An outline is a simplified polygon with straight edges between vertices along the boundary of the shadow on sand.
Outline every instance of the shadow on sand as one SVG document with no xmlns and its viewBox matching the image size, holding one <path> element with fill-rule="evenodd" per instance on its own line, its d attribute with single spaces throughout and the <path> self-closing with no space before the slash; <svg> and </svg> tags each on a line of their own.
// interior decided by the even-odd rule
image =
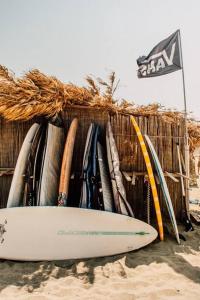
<svg viewBox="0 0 200 300">
<path fill-rule="evenodd" d="M 32 292 L 46 283 L 51 278 L 66 278 L 67 276 L 71 276 L 81 280 L 84 283 L 93 284 L 95 279 L 95 270 L 98 266 L 104 277 L 111 277 L 112 264 L 117 264 L 118 275 L 123 278 L 127 278 L 126 269 L 127 268 L 135 269 L 139 266 L 147 266 L 153 263 L 159 264 L 164 263 L 171 267 L 175 272 L 183 275 L 196 283 L 200 283 L 200 268 L 191 265 L 184 257 L 185 254 L 194 254 L 194 252 L 199 252 L 200 240 L 200 229 L 196 227 L 196 230 L 186 234 L 187 241 L 178 246 L 175 241 L 168 236 L 166 236 L 166 242 L 156 242 L 140 250 L 116 256 L 91 259 L 79 260 L 56 261 L 50 262 L 39 262 L 35 263 L 31 262 L 25 262 L 1 261 L 0 268 L 0 291 L 10 285 L 26 288 L 28 292 Z M 108 270 L 105 269 L 107 265 Z"/>
</svg>

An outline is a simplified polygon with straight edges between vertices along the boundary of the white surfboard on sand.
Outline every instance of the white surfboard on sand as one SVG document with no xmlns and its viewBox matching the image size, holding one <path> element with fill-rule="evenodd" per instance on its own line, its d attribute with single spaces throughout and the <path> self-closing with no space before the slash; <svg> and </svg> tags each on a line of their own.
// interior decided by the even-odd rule
<svg viewBox="0 0 200 300">
<path fill-rule="evenodd" d="M 6 208 L 0 210 L 0 258 L 7 259 L 29 261 L 52 260 L 57 260 L 106 256 L 117 254 L 134 250 L 142 247 L 152 242 L 157 236 L 157 231 L 148 224 L 134 218 L 118 214 L 103 211 L 66 207 L 54 207 L 24 207 Z"/>
</svg>

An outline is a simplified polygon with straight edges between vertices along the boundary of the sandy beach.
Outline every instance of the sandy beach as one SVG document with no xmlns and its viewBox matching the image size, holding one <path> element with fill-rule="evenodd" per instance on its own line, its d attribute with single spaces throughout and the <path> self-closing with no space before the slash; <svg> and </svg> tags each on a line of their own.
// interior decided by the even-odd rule
<svg viewBox="0 0 200 300">
<path fill-rule="evenodd" d="M 0 300 L 200 300 L 200 126 L 199 77 L 200 61 L 195 53 L 200 53 L 200 1 L 88 0 L 35 0 L 1 1 L 0 35 L 1 40 L 0 85 Z M 156 231 L 145 224 L 129 218 L 135 217 L 148 223 L 158 231 L 158 238 L 143 248 L 131 252 L 105 257 L 56 261 L 16 261 L 1 259 L 6 257 L 10 259 L 50 259 L 82 257 L 112 254 L 140 247 L 156 238 Z M 192 230 L 191 221 L 195 230 L 186 233 L 185 223 Z M 91 209 L 99 210 L 98 213 L 87 211 Z"/>
<path fill-rule="evenodd" d="M 0 299 L 40 300 L 59 299 L 90 299 L 99 300 L 103 299 L 128 300 L 142 299 L 149 300 L 187 299 L 194 300 L 200 299 L 200 226 L 194 225 L 194 232 L 184 232 L 184 227 L 179 224 L 179 232 L 182 232 L 187 241 L 181 241 L 181 245 L 177 244 L 174 236 L 166 233 L 164 243 L 158 240 L 144 248 L 139 250 L 124 254 L 110 257 L 80 260 L 76 260 L 32 263 L 33 262 L 23 262 L 1 261 L 0 268 Z M 190 190 L 190 199 L 195 200 L 200 199 L 200 187 L 195 187 Z M 200 206 L 196 204 L 190 204 L 190 210 L 200 211 Z M 199 178 L 196 183 L 200 186 Z"/>
<path fill-rule="evenodd" d="M 194 226 L 194 232 L 184 232 L 184 227 L 179 224 L 179 232 L 182 232 L 187 241 L 181 241 L 181 245 L 178 245 L 172 234 L 165 234 L 165 241 L 161 242 L 157 240 L 143 249 L 120 255 L 110 257 L 80 260 L 57 261 L 51 262 L 22 262 L 2 261 L 0 265 L 0 299 L 40 300 L 59 299 L 90 299 L 99 300 L 103 299 L 124 300 L 132 300 L 139 299 L 152 300 L 185 299 L 196 300 L 200 299 L 200 226 Z M 197 187 L 190 190 L 190 199 L 200 199 L 200 189 Z M 189 206 L 191 210 L 200 210 L 200 205 L 193 204 Z M 198 185 L 200 184 L 200 180 L 198 180 Z"/>
<path fill-rule="evenodd" d="M 194 231 L 185 233 L 183 226 L 179 225 L 179 230 L 185 237 L 187 241 L 181 241 L 181 245 L 178 245 L 174 236 L 166 233 L 164 243 L 158 240 L 144 248 L 139 250 L 124 254 L 110 257 L 80 260 L 59 261 L 49 262 L 23 262 L 1 261 L 0 266 L 0 299 L 6 299 L 10 300 L 14 299 L 27 300 L 86 299 L 99 300 L 103 299 L 124 300 L 132 300 L 139 299 L 152 300 L 185 299 L 196 300 L 200 299 L 200 226 L 194 225 Z M 191 189 L 190 194 L 190 199 L 195 200 L 200 198 L 200 188 L 196 187 Z M 200 206 L 196 204 L 189 205 L 191 210 L 200 210 Z M 196 182 L 200 185 L 200 179 Z"/>
<path fill-rule="evenodd" d="M 168 299 L 185 299 L 196 300 L 200 299 L 200 227 L 195 226 L 195 232 L 183 233 L 187 240 L 186 242 L 182 241 L 181 245 L 177 245 L 176 240 L 167 234 L 164 242 L 156 241 L 145 248 L 127 254 L 104 258 L 89 259 L 81 261 L 80 260 L 53 262 L 24 263 L 20 262 L 2 261 L 0 265 L 0 299 L 11 299 L 30 300 L 35 299 L 39 300 L 56 299 L 105 299 L 126 300 L 143 299 L 147 300 Z"/>
</svg>

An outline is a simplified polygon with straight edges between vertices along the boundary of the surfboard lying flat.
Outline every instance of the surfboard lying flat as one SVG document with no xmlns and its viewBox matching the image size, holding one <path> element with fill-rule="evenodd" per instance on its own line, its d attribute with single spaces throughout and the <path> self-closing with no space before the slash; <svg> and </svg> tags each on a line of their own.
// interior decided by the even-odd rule
<svg viewBox="0 0 200 300">
<path fill-rule="evenodd" d="M 154 203 L 156 214 L 159 231 L 159 235 L 161 240 L 165 239 L 164 238 L 163 226 L 161 213 L 158 195 L 156 185 L 154 176 L 150 159 L 142 134 L 138 125 L 134 117 L 132 115 L 131 117 L 131 121 L 136 132 L 141 148 L 144 158 L 148 174 L 152 192 Z"/>
<path fill-rule="evenodd" d="M 180 244 L 180 242 L 178 230 L 176 220 L 172 203 L 171 199 L 167 185 L 166 180 L 165 180 L 161 165 L 154 147 L 150 139 L 146 134 L 145 137 L 151 153 L 159 178 L 164 197 L 170 217 L 174 230 L 178 244 Z"/>
<path fill-rule="evenodd" d="M 68 207 L 54 207 L 30 207 L 8 208 L 0 210 L 0 258 L 16 260 L 30 261 L 51 260 L 56 260 L 107 256 L 134 250 L 144 246 L 156 239 L 157 235 L 157 231 L 149 225 L 139 220 L 126 216 L 103 211 L 85 209 Z"/>
</svg>

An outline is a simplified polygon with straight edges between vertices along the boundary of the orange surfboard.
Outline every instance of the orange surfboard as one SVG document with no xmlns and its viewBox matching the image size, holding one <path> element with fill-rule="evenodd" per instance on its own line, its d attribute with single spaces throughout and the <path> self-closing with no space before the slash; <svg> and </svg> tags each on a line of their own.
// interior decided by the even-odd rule
<svg viewBox="0 0 200 300">
<path fill-rule="evenodd" d="M 68 133 L 65 145 L 62 163 L 60 179 L 59 188 L 58 206 L 66 206 L 67 204 L 69 188 L 69 184 L 70 178 L 71 168 L 73 153 L 74 146 L 77 128 L 78 128 L 78 119 L 76 118 L 75 117 L 71 123 Z"/>
<path fill-rule="evenodd" d="M 141 148 L 144 158 L 147 170 L 150 183 L 153 197 L 157 220 L 159 232 L 160 240 L 163 240 L 164 238 L 163 225 L 160 207 L 159 200 L 158 196 L 157 189 L 154 176 L 150 159 L 144 140 L 142 134 L 138 125 L 134 117 L 132 115 L 131 117 L 131 121 L 136 132 Z"/>
</svg>

